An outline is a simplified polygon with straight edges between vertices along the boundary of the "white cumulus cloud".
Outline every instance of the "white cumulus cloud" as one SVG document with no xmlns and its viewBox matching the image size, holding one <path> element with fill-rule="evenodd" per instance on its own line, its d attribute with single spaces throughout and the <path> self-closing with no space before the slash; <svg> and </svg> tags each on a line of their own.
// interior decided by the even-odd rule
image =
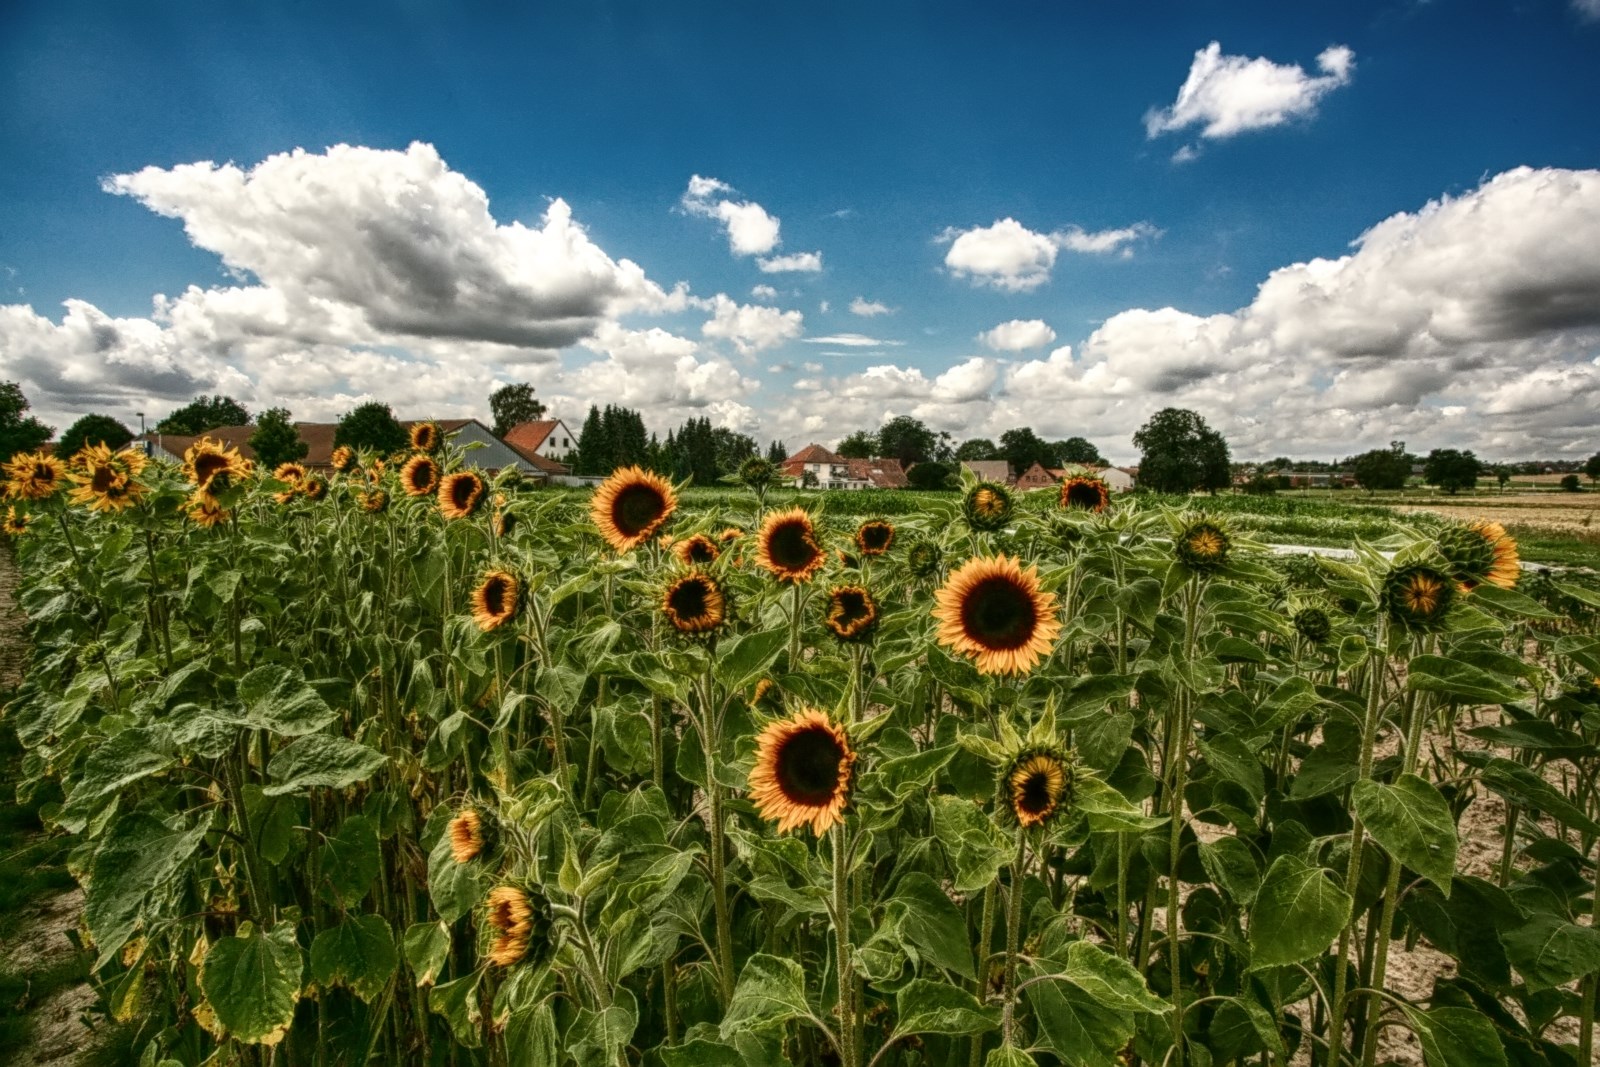
<svg viewBox="0 0 1600 1067">
<path fill-rule="evenodd" d="M 955 276 L 1006 291 L 1021 292 L 1037 288 L 1049 280 L 1059 252 L 1063 250 L 1081 253 L 1105 253 L 1128 250 L 1133 242 L 1157 236 L 1160 232 L 1146 221 L 1122 228 L 1091 232 L 1074 225 L 1049 234 L 1032 231 L 1014 218 L 1006 217 L 986 227 L 976 227 L 963 231 L 948 228 L 941 238 L 951 241 L 944 262 Z"/>
<path fill-rule="evenodd" d="M 760 255 L 769 252 L 780 244 L 780 219 L 772 215 L 755 202 L 734 200 L 728 194 L 735 192 L 731 186 L 714 178 L 693 175 L 680 201 L 681 208 L 689 214 L 716 220 L 723 226 L 728 238 L 731 252 L 737 256 Z"/>
<path fill-rule="evenodd" d="M 849 309 L 851 313 L 861 317 L 873 317 L 890 314 L 895 310 L 878 301 L 868 301 L 865 297 L 857 296 L 850 302 Z"/>
<path fill-rule="evenodd" d="M 977 340 L 995 351 L 1019 351 L 1046 346 L 1056 339 L 1056 332 L 1043 321 L 1036 320 L 1012 320 L 998 325 L 978 335 Z"/>
<path fill-rule="evenodd" d="M 820 272 L 822 268 L 822 256 L 820 252 L 804 252 L 757 259 L 759 269 L 765 273 L 800 272 Z"/>
<path fill-rule="evenodd" d="M 803 314 L 797 310 L 785 310 L 757 305 L 742 305 L 719 292 L 712 300 L 713 317 L 702 325 L 703 336 L 731 341 L 740 354 L 748 355 L 779 345 L 800 335 L 803 328 Z"/>
<path fill-rule="evenodd" d="M 1172 106 L 1150 110 L 1144 120 L 1149 137 L 1198 125 L 1204 138 L 1227 138 L 1249 130 L 1273 127 L 1313 114 L 1321 100 L 1332 91 L 1349 83 L 1354 66 L 1354 51 L 1343 45 L 1330 46 L 1317 56 L 1318 76 L 1294 64 L 1278 64 L 1268 59 L 1223 54 L 1219 42 L 1214 41 L 1196 53 L 1188 74 Z"/>
</svg>

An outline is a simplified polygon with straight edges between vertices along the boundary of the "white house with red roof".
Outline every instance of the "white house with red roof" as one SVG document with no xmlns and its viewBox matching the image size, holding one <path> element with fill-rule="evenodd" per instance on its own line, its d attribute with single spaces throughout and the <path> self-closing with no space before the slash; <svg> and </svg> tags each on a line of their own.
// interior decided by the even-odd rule
<svg viewBox="0 0 1600 1067">
<path fill-rule="evenodd" d="M 576 456 L 578 436 L 570 431 L 560 419 L 551 419 L 519 423 L 507 432 L 503 440 L 524 456 L 538 456 L 544 459 L 570 466 Z"/>
</svg>

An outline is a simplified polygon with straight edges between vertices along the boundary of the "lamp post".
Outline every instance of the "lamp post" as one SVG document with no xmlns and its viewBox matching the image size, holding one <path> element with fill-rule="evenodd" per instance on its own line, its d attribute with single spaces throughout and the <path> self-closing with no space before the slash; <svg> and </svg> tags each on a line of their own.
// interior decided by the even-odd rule
<svg viewBox="0 0 1600 1067">
<path fill-rule="evenodd" d="M 151 455 L 152 451 L 150 443 L 146 438 L 145 413 L 141 411 L 135 413 L 140 420 L 141 425 L 140 432 L 140 439 L 142 449 L 147 456 Z"/>
</svg>

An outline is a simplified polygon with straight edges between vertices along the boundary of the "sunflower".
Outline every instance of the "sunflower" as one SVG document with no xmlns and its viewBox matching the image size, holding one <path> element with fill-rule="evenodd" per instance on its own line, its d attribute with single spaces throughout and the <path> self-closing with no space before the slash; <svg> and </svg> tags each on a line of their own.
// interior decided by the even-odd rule
<svg viewBox="0 0 1600 1067">
<path fill-rule="evenodd" d="M 860 642 L 868 639 L 876 629 L 879 618 L 878 608 L 874 599 L 865 587 L 854 585 L 838 586 L 830 590 L 824 624 L 836 638 L 843 642 Z"/>
<path fill-rule="evenodd" d="M 973 557 L 951 574 L 936 595 L 935 619 L 940 623 L 937 640 L 957 653 L 971 656 L 981 674 L 1019 674 L 1029 671 L 1050 652 L 1061 631 L 1054 594 L 1040 591 L 1036 568 L 1022 569 L 1019 561 L 1002 554 L 996 557 Z"/>
<path fill-rule="evenodd" d="M 1025 829 L 1043 825 L 1071 808 L 1074 780 L 1070 758 L 1063 752 L 1050 746 L 1025 749 L 1013 759 L 1005 772 L 1001 783 L 1004 801 L 1000 810 L 1004 819 Z"/>
<path fill-rule="evenodd" d="M 1453 603 L 1456 587 L 1449 575 L 1424 564 L 1415 564 L 1391 569 L 1384 579 L 1381 594 L 1381 602 L 1391 621 L 1409 630 L 1430 631 L 1440 628 Z"/>
<path fill-rule="evenodd" d="M 140 452 L 128 450 L 113 453 L 105 444 L 85 447 L 73 460 L 75 469 L 68 476 L 76 485 L 68 497 L 72 503 L 85 505 L 95 511 L 121 511 L 139 502 L 148 490 L 137 478 L 146 465 L 146 457 Z"/>
<path fill-rule="evenodd" d="M 1441 531 L 1438 540 L 1439 550 L 1451 567 L 1454 577 L 1463 591 L 1468 592 L 1485 583 L 1507 589 L 1515 586 L 1521 574 L 1519 551 L 1516 542 L 1499 523 L 1481 520 L 1463 524 L 1453 524 Z"/>
<path fill-rule="evenodd" d="M 25 533 L 31 518 L 28 513 L 19 511 L 13 506 L 8 508 L 4 519 L 0 521 L 0 529 L 6 534 L 13 537 L 18 537 Z"/>
<path fill-rule="evenodd" d="M 1211 521 L 1200 520 L 1191 523 L 1179 534 L 1174 543 L 1174 551 L 1179 561 L 1193 571 L 1204 574 L 1220 569 L 1227 561 L 1231 545 L 1230 539 L 1223 529 Z"/>
<path fill-rule="evenodd" d="M 227 522 L 233 513 L 222 506 L 221 502 L 209 494 L 202 491 L 198 491 L 189 498 L 186 514 L 190 521 L 203 528 L 213 528 Z"/>
<path fill-rule="evenodd" d="M 418 454 L 411 457 L 401 469 L 400 478 L 402 486 L 407 494 L 414 497 L 428 496 L 435 492 L 439 483 L 439 470 L 437 464 L 427 454 Z"/>
<path fill-rule="evenodd" d="M 430 421 L 419 423 L 413 426 L 410 432 L 410 445 L 415 451 L 423 453 L 433 453 L 438 449 L 442 441 L 442 437 L 438 425 Z"/>
<path fill-rule="evenodd" d="M 627 552 L 647 541 L 660 530 L 677 506 L 677 499 L 671 484 L 655 473 L 632 466 L 619 469 L 604 481 L 591 499 L 590 515 L 605 541 L 617 552 Z"/>
<path fill-rule="evenodd" d="M 752 708 L 759 708 L 780 713 L 784 705 L 782 690 L 769 678 L 762 678 L 756 685 L 749 702 Z"/>
<path fill-rule="evenodd" d="M 466 807 L 452 818 L 448 825 L 453 859 L 458 864 L 469 862 L 482 852 L 485 842 L 482 820 L 478 812 L 470 807 Z"/>
<path fill-rule="evenodd" d="M 307 475 L 306 467 L 296 462 L 286 462 L 275 468 L 272 476 L 274 480 L 285 483 L 288 488 L 273 495 L 279 504 L 286 504 L 300 492 Z"/>
<path fill-rule="evenodd" d="M 41 452 L 18 454 L 4 468 L 8 479 L 5 489 L 7 495 L 13 498 L 29 500 L 44 500 L 54 496 L 66 485 L 67 467 L 61 460 L 52 455 Z"/>
<path fill-rule="evenodd" d="M 318 475 L 310 475 L 302 482 L 300 489 L 307 499 L 314 502 L 319 501 L 326 497 L 328 490 L 328 482 Z"/>
<path fill-rule="evenodd" d="M 1110 491 L 1108 485 L 1097 476 L 1079 475 L 1065 479 L 1061 484 L 1059 501 L 1062 508 L 1088 510 L 1094 513 L 1104 512 L 1110 506 Z"/>
<path fill-rule="evenodd" d="M 660 609 L 675 630 L 684 635 L 701 635 L 713 633 L 727 623 L 728 609 L 726 597 L 719 583 L 709 575 L 697 569 L 673 580 L 664 591 Z"/>
<path fill-rule="evenodd" d="M 1313 644 L 1320 644 L 1326 641 L 1331 633 L 1331 622 L 1326 612 L 1316 607 L 1303 607 L 1292 615 L 1292 625 L 1299 634 Z"/>
<path fill-rule="evenodd" d="M 441 480 L 437 493 L 440 512 L 448 520 L 466 518 L 474 513 L 482 500 L 486 489 L 483 479 L 473 471 L 460 471 L 446 476 Z"/>
<path fill-rule="evenodd" d="M 758 535 L 757 562 L 771 572 L 779 581 L 792 583 L 808 581 L 825 565 L 826 555 L 817 542 L 811 518 L 803 509 L 797 507 L 785 511 L 772 513 L 764 521 Z"/>
<path fill-rule="evenodd" d="M 473 618 L 482 630 L 489 631 L 497 628 L 514 616 L 519 606 L 520 586 L 515 576 L 503 570 L 491 570 L 486 572 L 482 581 L 473 593 Z"/>
<path fill-rule="evenodd" d="M 382 513 L 387 509 L 389 501 L 388 493 L 381 489 L 372 489 L 359 494 L 358 499 L 359 505 L 363 511 L 372 514 Z"/>
<path fill-rule="evenodd" d="M 758 736 L 756 760 L 749 779 L 750 796 L 761 818 L 776 821 L 779 834 L 809 824 L 817 836 L 842 821 L 848 799 L 855 754 L 845 733 L 821 711 L 808 707 L 787 718 L 776 720 L 767 725 Z"/>
<path fill-rule="evenodd" d="M 894 542 L 896 534 L 895 528 L 888 520 L 872 519 L 861 524 L 855 534 L 855 543 L 863 556 L 875 557 L 885 555 Z"/>
<path fill-rule="evenodd" d="M 330 465 L 336 471 L 342 473 L 349 472 L 355 463 L 356 455 L 354 450 L 348 446 L 341 445 L 333 450 L 330 459 Z"/>
<path fill-rule="evenodd" d="M 937 544 L 929 541 L 919 541 L 910 550 L 907 555 L 908 568 L 914 577 L 925 578 L 934 575 L 938 570 L 942 562 L 942 551 Z"/>
<path fill-rule="evenodd" d="M 525 892 L 516 886 L 500 885 L 491 890 L 486 900 L 487 924 L 496 932 L 487 956 L 491 962 L 502 967 L 509 967 L 521 961 L 528 952 L 533 931 L 534 910 Z"/>
<path fill-rule="evenodd" d="M 251 465 L 237 451 L 209 438 L 201 438 L 184 453 L 183 474 L 195 486 L 196 490 L 214 497 L 227 489 L 248 474 Z"/>
<path fill-rule="evenodd" d="M 502 510 L 496 512 L 493 519 L 493 532 L 496 539 L 505 539 L 510 537 L 517 522 L 517 514 Z"/>
<path fill-rule="evenodd" d="M 687 566 L 708 565 L 715 562 L 721 553 L 715 541 L 702 534 L 695 534 L 672 545 L 672 552 L 679 561 Z"/>
<path fill-rule="evenodd" d="M 1003 485 L 987 481 L 975 484 L 965 496 L 963 507 L 967 522 L 974 529 L 990 531 L 1001 529 L 1009 523 L 1013 512 L 1013 501 L 1010 491 Z"/>
<path fill-rule="evenodd" d="M 735 541 L 744 536 L 744 531 L 733 527 L 729 527 L 724 529 L 718 536 L 718 540 L 725 544 Z"/>
</svg>

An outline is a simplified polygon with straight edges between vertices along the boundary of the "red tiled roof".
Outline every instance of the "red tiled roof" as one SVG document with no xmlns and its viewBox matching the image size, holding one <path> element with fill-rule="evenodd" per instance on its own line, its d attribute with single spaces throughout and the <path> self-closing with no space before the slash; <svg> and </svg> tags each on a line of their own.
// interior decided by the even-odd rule
<svg viewBox="0 0 1600 1067">
<path fill-rule="evenodd" d="M 909 482 L 904 470 L 897 459 L 847 459 L 850 479 L 855 480 L 864 480 L 869 482 L 876 488 L 902 488 L 908 486 Z"/>
<path fill-rule="evenodd" d="M 501 439 L 520 453 L 526 455 L 535 453 L 553 431 L 560 424 L 560 420 L 540 420 L 520 423 L 512 427 Z"/>
<path fill-rule="evenodd" d="M 817 463 L 836 464 L 845 464 L 846 460 L 820 445 L 813 443 L 786 459 L 783 465 L 788 466 L 792 464 L 800 465 Z"/>
<path fill-rule="evenodd" d="M 502 439 L 512 451 L 538 470 L 547 475 L 565 475 L 571 472 L 569 466 L 524 448 L 510 440 L 509 436 Z"/>
</svg>

